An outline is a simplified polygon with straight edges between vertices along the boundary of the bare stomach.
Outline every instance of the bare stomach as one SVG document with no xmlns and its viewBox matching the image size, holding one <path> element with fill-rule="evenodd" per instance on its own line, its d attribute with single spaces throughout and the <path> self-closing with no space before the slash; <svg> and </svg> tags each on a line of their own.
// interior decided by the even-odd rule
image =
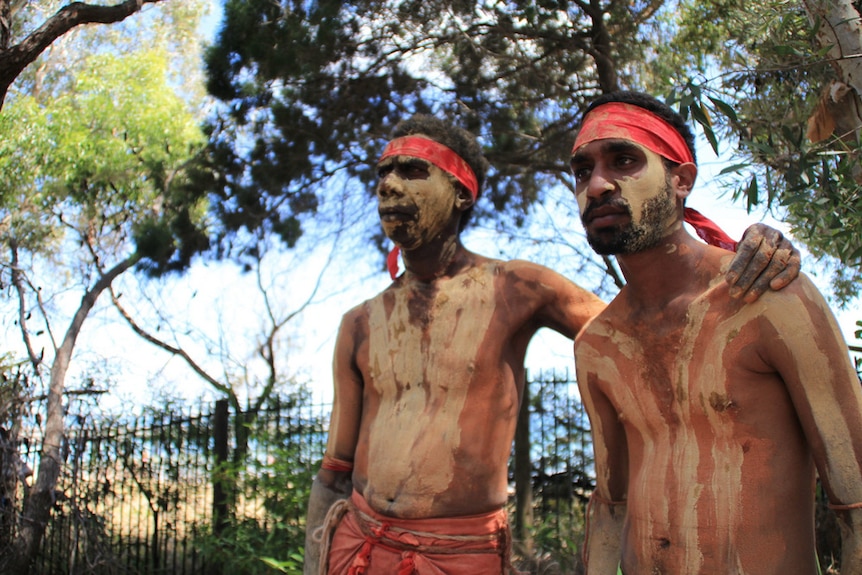
<svg viewBox="0 0 862 575">
<path fill-rule="evenodd" d="M 482 514 L 502 508 L 506 501 L 506 495 L 504 491 L 501 497 L 492 497 L 489 489 L 482 499 L 458 493 L 446 493 L 444 498 L 430 497 L 421 493 L 401 491 L 397 493 L 392 493 L 375 489 L 374 485 L 369 483 L 362 487 L 357 487 L 372 508 L 379 513 L 390 516 L 408 519 L 415 519 L 449 517 L 458 517 Z"/>
<path fill-rule="evenodd" d="M 816 571 L 812 506 L 813 501 L 809 483 L 797 475 L 786 475 L 782 486 L 777 482 L 769 485 L 758 483 L 749 476 L 738 477 L 734 482 L 725 477 L 712 484 L 666 476 L 664 486 L 645 481 L 640 491 L 641 497 L 630 496 L 623 536 L 623 565 L 625 573 L 656 573 L 702 575 L 724 574 L 731 575 L 814 575 Z M 676 490 L 672 486 L 673 481 L 681 481 Z"/>
<path fill-rule="evenodd" d="M 385 515 L 406 518 L 424 518 L 474 515 L 500 509 L 507 501 L 508 461 L 514 430 L 502 417 L 493 426 L 484 421 L 483 429 L 465 431 L 461 423 L 444 418 L 428 418 L 419 415 L 396 421 L 389 420 L 385 427 L 370 427 L 367 437 L 367 450 L 358 449 L 354 474 L 354 486 L 365 498 L 374 510 Z"/>
<path fill-rule="evenodd" d="M 640 573 L 704 575 L 815 575 L 817 571 L 813 534 L 803 536 L 794 528 L 777 528 L 769 533 L 744 529 L 733 533 L 708 526 L 701 526 L 684 532 L 676 528 L 637 525 L 637 521 L 631 521 L 626 526 L 623 537 L 622 566 L 624 573 Z M 795 535 L 788 531 L 797 531 Z"/>
</svg>

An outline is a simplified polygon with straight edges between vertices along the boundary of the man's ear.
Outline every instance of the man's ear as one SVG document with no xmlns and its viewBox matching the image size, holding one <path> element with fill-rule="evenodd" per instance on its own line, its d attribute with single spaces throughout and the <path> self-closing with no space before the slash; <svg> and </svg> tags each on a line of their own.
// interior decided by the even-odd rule
<svg viewBox="0 0 862 575">
<path fill-rule="evenodd" d="M 697 168 L 694 163 L 688 162 L 675 167 L 673 170 L 671 180 L 676 196 L 681 199 L 685 199 L 692 191 L 697 175 Z"/>
<path fill-rule="evenodd" d="M 474 205 L 475 201 L 471 192 L 462 185 L 456 185 L 455 188 L 456 193 L 455 206 L 459 211 L 465 211 Z"/>
</svg>

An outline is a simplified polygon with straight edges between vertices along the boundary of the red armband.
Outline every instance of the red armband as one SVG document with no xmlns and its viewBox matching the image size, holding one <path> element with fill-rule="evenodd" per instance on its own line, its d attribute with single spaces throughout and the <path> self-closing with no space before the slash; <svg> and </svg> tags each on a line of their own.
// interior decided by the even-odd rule
<svg viewBox="0 0 862 575">
<path fill-rule="evenodd" d="M 332 457 L 325 453 L 323 459 L 321 466 L 322 469 L 338 472 L 351 472 L 354 466 L 352 461 L 343 460 Z"/>
</svg>

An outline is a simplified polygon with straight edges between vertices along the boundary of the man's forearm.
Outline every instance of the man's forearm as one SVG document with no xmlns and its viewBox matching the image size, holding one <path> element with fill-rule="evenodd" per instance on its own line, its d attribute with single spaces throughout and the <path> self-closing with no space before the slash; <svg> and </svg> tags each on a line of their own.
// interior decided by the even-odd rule
<svg viewBox="0 0 862 575">
<path fill-rule="evenodd" d="M 347 475 L 332 482 L 323 482 L 318 477 L 314 479 L 309 500 L 306 526 L 304 564 L 303 575 L 318 575 L 321 561 L 320 555 L 322 542 L 314 533 L 322 528 L 328 511 L 336 501 L 349 497 L 352 490 L 352 483 Z"/>
<path fill-rule="evenodd" d="M 626 505 L 622 503 L 607 503 L 594 496 L 589 504 L 587 519 L 587 528 L 584 555 L 587 575 L 617 575 L 621 554 L 621 539 L 623 524 L 626 512 Z"/>
<path fill-rule="evenodd" d="M 862 575 L 862 508 L 855 508 L 847 510 L 838 511 L 839 523 L 842 535 L 841 575 Z"/>
</svg>

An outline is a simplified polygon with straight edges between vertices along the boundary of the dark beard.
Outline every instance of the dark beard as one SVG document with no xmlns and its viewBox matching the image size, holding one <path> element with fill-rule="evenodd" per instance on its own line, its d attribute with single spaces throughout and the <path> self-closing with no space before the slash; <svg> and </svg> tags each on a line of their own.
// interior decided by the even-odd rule
<svg viewBox="0 0 862 575">
<path fill-rule="evenodd" d="M 597 254 L 604 255 L 633 254 L 654 247 L 660 243 L 666 231 L 665 226 L 668 219 L 676 210 L 676 206 L 672 199 L 672 194 L 669 182 L 665 183 L 664 193 L 645 201 L 642 214 L 641 222 L 636 223 L 632 220 L 624 226 L 604 228 L 597 232 L 587 232 L 588 242 Z M 606 203 L 616 203 L 622 206 L 632 215 L 631 208 L 625 200 L 619 199 L 609 199 Z"/>
</svg>

